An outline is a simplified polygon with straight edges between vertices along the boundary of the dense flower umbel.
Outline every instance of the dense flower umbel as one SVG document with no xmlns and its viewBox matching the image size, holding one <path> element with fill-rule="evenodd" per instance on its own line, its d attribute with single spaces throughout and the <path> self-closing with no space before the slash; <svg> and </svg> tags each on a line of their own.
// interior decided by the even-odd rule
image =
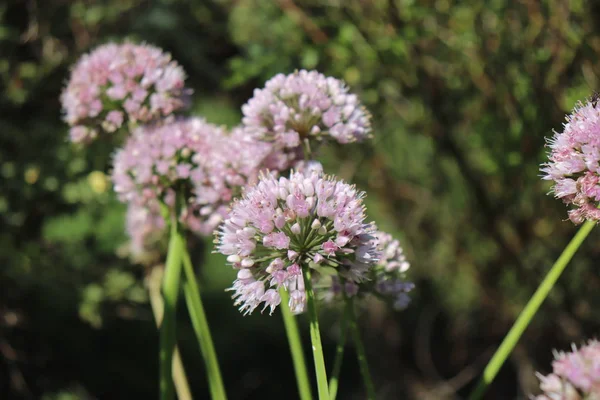
<svg viewBox="0 0 600 400">
<path fill-rule="evenodd" d="M 186 106 L 185 99 L 187 92 L 184 88 L 185 73 L 169 54 L 154 46 L 129 43 L 117 44 L 112 43 L 101 46 L 90 53 L 83 56 L 74 67 L 69 81 L 61 96 L 66 122 L 71 126 L 70 137 L 73 142 L 89 142 L 104 132 L 112 133 L 128 122 L 146 122 L 165 117 Z"/>
<path fill-rule="evenodd" d="M 405 273 L 410 267 L 398 240 L 394 239 L 390 234 L 377 230 L 374 234 L 374 241 L 381 254 L 380 258 L 376 265 L 368 272 L 367 279 L 359 283 L 349 281 L 343 282 L 334 276 L 332 283 L 323 293 L 323 298 L 328 301 L 342 298 L 343 292 L 349 297 L 356 296 L 373 295 L 386 301 L 390 301 L 394 308 L 398 310 L 406 308 L 410 301 L 409 292 L 414 289 L 414 284 L 405 280 Z"/>
<path fill-rule="evenodd" d="M 556 133 L 549 143 L 551 151 L 549 155 L 550 161 L 543 166 L 544 179 L 555 181 L 553 191 L 556 197 L 562 199 L 564 203 L 574 207 L 569 212 L 570 219 L 577 224 L 587 220 L 600 221 L 600 211 L 597 207 L 600 201 L 600 106 L 593 101 L 589 101 L 584 104 L 579 104 L 568 117 L 563 132 Z"/>
<path fill-rule="evenodd" d="M 177 120 L 168 124 L 141 127 L 129 138 L 124 147 L 116 153 L 112 178 L 115 185 L 115 190 L 121 200 L 148 208 L 153 207 L 159 201 L 173 208 L 176 192 L 186 201 L 181 210 L 180 220 L 191 230 L 202 235 L 210 234 L 226 215 L 228 206 L 235 195 L 241 192 L 241 187 L 256 179 L 265 150 L 260 143 L 243 143 L 229 135 L 223 129 L 208 123 L 199 118 Z"/>
<path fill-rule="evenodd" d="M 546 376 L 538 374 L 541 382 L 540 387 L 544 394 L 535 397 L 535 400 L 600 400 L 600 342 L 593 340 L 586 345 L 578 349 L 574 347 L 572 352 L 566 353 L 562 352 L 555 354 L 555 360 L 553 363 L 553 373 Z"/>
<path fill-rule="evenodd" d="M 293 172 L 289 179 L 282 177 L 278 179 L 270 174 L 262 175 L 257 185 L 248 189 L 243 198 L 234 202 L 229 216 L 221 226 L 217 239 L 217 250 L 227 256 L 228 262 L 239 271 L 233 287 L 235 302 L 245 314 L 250 313 L 262 303 L 273 311 L 281 300 L 277 291 L 281 286 L 290 292 L 289 305 L 293 312 L 298 313 L 304 311 L 306 300 L 303 276 L 305 268 L 333 267 L 338 275 L 349 281 L 360 282 L 365 278 L 370 268 L 378 262 L 379 254 L 374 244 L 373 225 L 365 222 L 365 211 L 362 200 L 364 193 L 345 183 L 315 171 L 307 173 Z"/>
<path fill-rule="evenodd" d="M 278 74 L 267 82 L 264 89 L 256 89 L 253 96 L 242 108 L 244 125 L 252 135 L 262 140 L 273 141 L 281 148 L 297 150 L 305 138 L 321 139 L 329 137 L 340 143 L 360 141 L 370 136 L 370 116 L 360 103 L 356 95 L 348 93 L 348 89 L 342 81 L 331 77 L 327 77 L 315 71 L 301 70 L 289 75 Z"/>
</svg>

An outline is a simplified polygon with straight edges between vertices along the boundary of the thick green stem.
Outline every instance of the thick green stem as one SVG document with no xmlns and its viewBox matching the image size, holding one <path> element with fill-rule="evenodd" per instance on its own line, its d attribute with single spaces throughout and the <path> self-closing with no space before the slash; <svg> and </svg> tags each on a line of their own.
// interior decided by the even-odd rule
<svg viewBox="0 0 600 400">
<path fill-rule="evenodd" d="M 283 287 L 279 291 L 281 302 L 280 306 L 283 318 L 295 372 L 300 398 L 302 400 L 312 400 L 311 390 L 306 365 L 304 354 L 301 341 L 298 325 L 295 317 L 290 310 L 288 302 L 289 298 L 287 291 Z"/>
<path fill-rule="evenodd" d="M 182 251 L 183 255 L 183 263 L 185 276 L 184 287 L 184 291 L 185 297 L 193 327 L 199 343 L 206 367 L 211 397 L 214 400 L 226 400 L 226 392 L 223 383 L 217 357 L 199 290 L 190 257 L 184 242 L 182 241 L 183 247 Z"/>
<path fill-rule="evenodd" d="M 160 378 L 160 400 L 172 400 L 174 395 L 174 390 L 172 378 L 172 360 L 176 342 L 176 308 L 179 289 L 181 270 L 183 241 L 176 218 L 172 218 L 170 230 L 170 238 L 164 278 L 162 287 L 164 303 L 163 321 L 160 327 L 160 348 L 159 352 Z"/>
<path fill-rule="evenodd" d="M 160 328 L 161 322 L 162 324 L 164 303 L 160 291 L 160 285 L 163 275 L 162 268 L 154 267 L 146 280 L 149 293 L 150 304 L 156 321 L 157 328 Z M 175 388 L 175 391 L 179 400 L 191 400 L 193 399 L 185 371 L 177 345 L 174 350 L 172 372 L 173 370 L 173 376 L 172 376 Z"/>
<path fill-rule="evenodd" d="M 349 307 L 347 303 L 340 324 L 340 335 L 338 343 L 336 349 L 336 353 L 333 367 L 332 371 L 332 375 L 329 382 L 329 390 L 330 400 L 335 400 L 339 384 L 339 380 L 345 347 L 346 342 L 349 314 Z"/>
<path fill-rule="evenodd" d="M 469 398 L 471 400 L 477 400 L 482 398 L 488 387 L 495 377 L 503 364 L 514 348 L 516 344 L 543 302 L 555 284 L 561 274 L 580 246 L 596 224 L 595 222 L 587 221 L 580 229 L 563 251 L 525 307 L 486 367 L 482 377 L 477 386 Z"/>
<path fill-rule="evenodd" d="M 353 297 L 346 298 L 347 307 L 349 311 L 349 325 L 355 346 L 360 370 L 365 386 L 367 393 L 367 400 L 376 400 L 375 389 L 371 377 L 369 369 L 364 346 L 360 334 L 354 309 Z"/>
<path fill-rule="evenodd" d="M 316 375 L 319 400 L 329 400 L 329 396 L 328 383 L 323 353 L 320 333 L 318 319 L 317 309 L 311 282 L 311 275 L 310 270 L 308 267 L 303 271 L 307 302 L 308 313 L 310 324 L 310 333 L 312 345 L 312 349 Z"/>
</svg>

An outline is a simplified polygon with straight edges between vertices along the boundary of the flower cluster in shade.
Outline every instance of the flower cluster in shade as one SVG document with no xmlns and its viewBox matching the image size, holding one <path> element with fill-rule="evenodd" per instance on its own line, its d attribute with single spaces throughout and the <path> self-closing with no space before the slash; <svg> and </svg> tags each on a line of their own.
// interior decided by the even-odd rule
<svg viewBox="0 0 600 400">
<path fill-rule="evenodd" d="M 374 243 L 374 225 L 365 222 L 364 194 L 354 187 L 332 177 L 323 175 L 317 170 L 304 172 L 292 172 L 289 178 L 263 174 L 257 185 L 248 189 L 240 200 L 234 202 L 230 213 L 217 234 L 217 251 L 227 256 L 227 260 L 238 272 L 232 288 L 235 304 L 246 314 L 252 313 L 261 303 L 272 312 L 281 302 L 278 290 L 283 288 L 289 292 L 289 307 L 295 313 L 303 312 L 306 304 L 305 280 L 307 268 L 317 271 L 322 268 L 332 269 L 346 281 L 359 282 L 366 278 L 369 269 L 378 262 L 380 255 Z"/>
<path fill-rule="evenodd" d="M 584 104 L 579 104 L 569 116 L 562 132 L 557 132 L 549 142 L 550 151 L 549 160 L 542 168 L 544 179 L 554 181 L 552 190 L 555 196 L 571 207 L 569 211 L 569 217 L 574 223 L 578 224 L 586 220 L 600 221 L 600 211 L 598 207 L 600 200 L 600 105 L 596 105 L 595 101 L 588 101 Z"/>
<path fill-rule="evenodd" d="M 115 191 L 121 201 L 144 208 L 155 214 L 162 203 L 172 209 L 177 206 L 180 210 L 179 218 L 186 228 L 200 235 L 209 235 L 226 216 L 230 201 L 241 192 L 241 188 L 256 181 L 259 169 L 264 158 L 269 152 L 269 146 L 259 142 L 246 142 L 234 133 L 228 134 L 224 129 L 208 123 L 201 118 L 177 119 L 171 123 L 139 127 L 128 140 L 123 148 L 116 152 L 112 177 Z M 176 195 L 183 200 L 183 204 L 176 205 Z"/>
<path fill-rule="evenodd" d="M 187 106 L 186 98 L 190 92 L 184 88 L 185 72 L 169 55 L 158 48 L 150 45 L 139 45 L 127 42 L 122 44 L 108 44 L 100 46 L 90 53 L 83 56 L 73 68 L 69 81 L 61 96 L 62 105 L 66 121 L 70 126 L 70 137 L 73 142 L 89 142 L 102 133 L 111 133 L 129 123 L 146 123 L 164 118 Z"/>
<path fill-rule="evenodd" d="M 289 75 L 279 74 L 266 82 L 264 89 L 256 89 L 252 98 L 242 107 L 243 117 L 242 123 L 250 134 L 261 140 L 274 142 L 278 148 L 284 149 L 292 158 L 302 156 L 301 145 L 304 139 L 319 139 L 330 138 L 342 144 L 363 140 L 370 136 L 370 115 L 364 108 L 355 94 L 351 94 L 343 82 L 315 71 L 301 70 Z"/>
<path fill-rule="evenodd" d="M 407 281 L 405 275 L 410 267 L 400 243 L 389 234 L 381 231 L 375 231 L 373 240 L 381 255 L 376 265 L 370 269 L 365 280 L 359 283 L 341 280 L 334 276 L 331 283 L 326 283 L 324 290 L 320 290 L 321 295 L 325 301 L 330 301 L 343 298 L 344 295 L 348 297 L 373 295 L 385 301 L 390 302 L 395 309 L 401 310 L 407 307 L 410 302 L 409 292 L 413 290 L 415 286 L 412 282 Z"/>
<path fill-rule="evenodd" d="M 553 372 L 546 376 L 539 374 L 540 382 L 540 388 L 544 392 L 533 399 L 538 400 L 596 400 L 600 399 L 600 342 L 596 340 L 591 340 L 585 345 L 578 349 L 574 346 L 572 352 L 562 352 L 555 354 L 555 359 L 552 364 L 553 368 Z"/>
</svg>

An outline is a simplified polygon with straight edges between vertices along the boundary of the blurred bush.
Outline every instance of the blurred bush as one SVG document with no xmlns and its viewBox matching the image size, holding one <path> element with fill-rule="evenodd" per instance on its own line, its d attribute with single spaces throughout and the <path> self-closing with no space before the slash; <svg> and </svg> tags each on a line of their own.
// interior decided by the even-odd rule
<svg viewBox="0 0 600 400">
<path fill-rule="evenodd" d="M 109 178 L 111 148 L 98 144 L 88 153 L 66 143 L 66 126 L 60 120 L 59 94 L 74 60 L 98 44 L 127 37 L 160 45 L 184 65 L 195 93 L 193 111 L 214 122 L 234 126 L 239 120 L 239 108 L 264 81 L 277 73 L 312 67 L 347 81 L 373 114 L 374 140 L 368 144 L 325 148 L 321 152 L 326 168 L 368 191 L 368 211 L 381 227 L 402 238 L 413 266 L 411 273 L 418 285 L 410 310 L 394 315 L 372 303 L 362 319 L 370 358 L 383 398 L 442 399 L 463 395 L 559 252 L 575 232 L 563 206 L 547 195 L 548 185 L 539 179 L 539 166 L 545 159 L 544 139 L 562 124 L 564 114 L 598 87 L 600 38 L 599 10 L 593 2 L 554 0 L 537 1 L 372 0 L 215 0 L 200 2 L 152 0 L 7 0 L 0 7 L 0 262 L 0 398 L 123 398 L 156 396 L 156 335 L 143 281 L 147 268 L 128 260 L 122 207 L 112 195 Z M 295 383 L 279 318 L 258 315 L 242 319 L 223 292 L 234 275 L 219 256 L 209 255 L 211 243 L 195 241 L 194 250 L 226 379 L 232 398 L 288 398 Z M 599 333 L 600 321 L 593 312 L 600 304 L 600 279 L 596 266 L 598 234 L 593 234 L 560 281 L 490 392 L 489 399 L 513 398 L 535 390 L 534 370 L 548 371 L 551 350 Z M 182 309 L 181 341 L 195 394 L 207 393 L 197 350 Z M 340 398 L 362 398 L 358 374 L 350 351 L 343 374 Z M 336 318 L 327 312 L 326 349 L 331 354 L 336 336 Z M 107 371 L 117 382 L 107 386 Z"/>
</svg>

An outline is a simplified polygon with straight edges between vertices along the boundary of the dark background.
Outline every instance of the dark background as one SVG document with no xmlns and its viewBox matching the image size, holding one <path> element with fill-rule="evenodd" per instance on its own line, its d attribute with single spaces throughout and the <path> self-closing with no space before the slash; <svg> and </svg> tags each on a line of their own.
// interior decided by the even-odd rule
<svg viewBox="0 0 600 400">
<path fill-rule="evenodd" d="M 161 254 L 135 261 L 128 256 L 123 224 L 124 207 L 116 201 L 108 179 L 112 149 L 98 144 L 85 151 L 67 143 L 67 127 L 61 120 L 59 96 L 72 64 L 84 53 L 101 43 L 128 38 L 160 45 L 184 66 L 195 94 L 192 113 L 205 116 L 209 121 L 233 126 L 240 121 L 239 107 L 272 75 L 301 68 L 314 69 L 345 80 L 373 114 L 374 140 L 363 144 L 327 147 L 321 154 L 327 170 L 353 182 L 368 192 L 368 213 L 381 227 L 401 238 L 412 265 L 410 276 L 417 284 L 410 309 L 396 314 L 375 302 L 365 305 L 360 321 L 376 386 L 382 399 L 458 399 L 467 396 L 477 376 L 556 257 L 577 230 L 566 218 L 566 207 L 548 195 L 549 184 L 540 180 L 539 164 L 545 161 L 545 139 L 562 127 L 565 113 L 599 87 L 600 13 L 594 2 L 559 0 L 488 1 L 428 0 L 220 0 L 209 1 L 75 0 L 10 0 L 0 3 L 0 398 L 59 400 L 157 398 L 157 335 L 143 280 Z M 230 399 L 292 399 L 297 397 L 292 366 L 280 315 L 240 315 L 225 291 L 235 276 L 221 256 L 211 254 L 211 243 L 194 240 L 192 249 Z M 553 348 L 563 349 L 598 334 L 600 293 L 598 232 L 593 231 L 547 300 L 490 389 L 486 399 L 524 399 L 538 387 L 535 371 L 549 372 Z M 183 359 L 196 399 L 208 397 L 202 361 L 183 305 L 178 328 Z M 364 399 L 354 352 L 349 349 L 342 373 L 340 399 Z M 332 360 L 337 334 L 337 313 L 332 309 L 321 316 L 327 360 Z"/>
</svg>

